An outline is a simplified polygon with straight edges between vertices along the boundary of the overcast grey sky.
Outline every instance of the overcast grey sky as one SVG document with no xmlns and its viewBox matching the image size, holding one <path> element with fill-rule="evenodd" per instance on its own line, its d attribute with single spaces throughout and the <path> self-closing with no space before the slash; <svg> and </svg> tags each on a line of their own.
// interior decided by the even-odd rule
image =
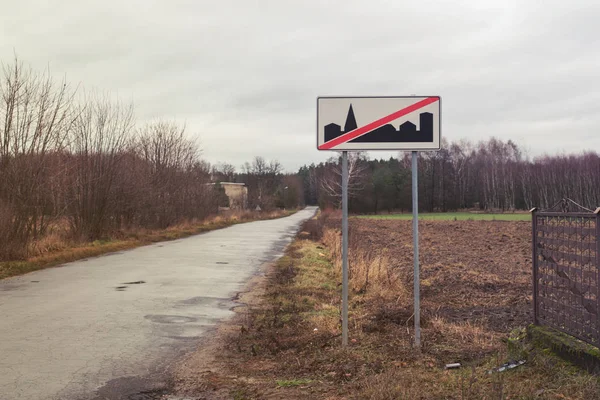
<svg viewBox="0 0 600 400">
<path fill-rule="evenodd" d="M 442 96 L 442 133 L 450 141 L 466 138 L 475 141 L 493 136 L 514 140 L 533 155 L 600 149 L 600 2 L 596 0 L 449 0 L 389 1 L 195 0 L 191 1 L 111 0 L 95 1 L 73 0 L 0 0 L 0 61 L 10 61 L 14 53 L 40 71 L 49 65 L 52 73 L 89 88 L 107 90 L 135 103 L 138 122 L 164 117 L 187 122 L 188 134 L 199 137 L 204 156 L 209 162 L 226 161 L 238 166 L 257 155 L 278 159 L 289 172 L 304 164 L 324 160 L 333 154 L 316 150 L 315 116 L 317 95 L 400 95 L 421 94 Z M 371 153 L 371 158 L 389 154 Z"/>
</svg>

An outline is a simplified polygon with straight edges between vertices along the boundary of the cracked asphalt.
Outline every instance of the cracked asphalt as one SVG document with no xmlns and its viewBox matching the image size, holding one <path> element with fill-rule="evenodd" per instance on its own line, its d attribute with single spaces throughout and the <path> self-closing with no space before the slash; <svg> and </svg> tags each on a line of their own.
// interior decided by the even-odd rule
<svg viewBox="0 0 600 400">
<path fill-rule="evenodd" d="M 168 367 L 175 360 L 198 346 L 203 336 L 219 321 L 232 315 L 233 298 L 251 276 L 259 272 L 261 266 L 278 258 L 292 239 L 302 221 L 313 216 L 317 208 L 309 207 L 291 216 L 275 220 L 251 222 L 171 242 L 164 242 L 127 251 L 72 263 L 0 281 L 0 400 L 76 400 L 141 398 L 136 393 L 166 390 L 169 386 Z"/>
</svg>

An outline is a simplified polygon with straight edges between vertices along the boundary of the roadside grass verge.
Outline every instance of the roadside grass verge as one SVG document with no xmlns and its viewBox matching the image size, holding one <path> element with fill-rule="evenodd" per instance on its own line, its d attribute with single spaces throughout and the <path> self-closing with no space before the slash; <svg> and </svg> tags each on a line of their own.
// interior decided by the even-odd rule
<svg viewBox="0 0 600 400">
<path fill-rule="evenodd" d="M 158 242 L 174 240 L 218 229 L 225 228 L 240 223 L 279 218 L 291 215 L 296 212 L 292 210 L 283 211 L 279 210 L 271 212 L 234 212 L 223 215 L 218 215 L 204 221 L 190 221 L 176 225 L 163 230 L 134 229 L 117 232 L 112 237 L 85 243 L 76 242 L 56 233 L 52 233 L 36 242 L 32 243 L 30 252 L 32 256 L 25 260 L 8 261 L 0 262 L 0 279 L 6 278 L 74 261 L 118 251 L 134 248 Z"/>
<path fill-rule="evenodd" d="M 531 215 L 528 213 L 480 213 L 458 212 L 450 212 L 446 213 L 419 213 L 419 220 L 448 221 L 521 221 L 531 221 Z M 356 216 L 356 218 L 379 219 L 389 219 L 412 220 L 412 213 L 407 213 L 405 214 L 390 214 L 364 215 Z"/>
<path fill-rule="evenodd" d="M 230 333 L 225 350 L 218 355 L 227 367 L 219 384 L 237 399 L 263 398 L 286 399 L 463 399 L 600 399 L 600 384 L 597 377 L 580 370 L 543 349 L 536 348 L 526 337 L 524 327 L 503 331 L 496 326 L 492 329 L 483 318 L 456 319 L 442 313 L 432 300 L 424 301 L 422 313 L 423 343 L 420 351 L 413 348 L 411 272 L 400 267 L 373 242 L 366 249 L 350 243 L 350 343 L 347 349 L 341 349 L 340 309 L 341 305 L 340 236 L 338 230 L 326 229 L 321 233 L 304 228 L 299 237 L 323 236 L 321 240 L 297 239 L 269 274 L 265 293 L 260 304 L 245 311 L 241 326 Z M 526 364 L 504 372 L 489 372 L 511 360 L 526 360 Z M 428 291 L 429 299 L 446 295 L 444 291 Z M 444 365 L 459 361 L 462 368 L 446 370 Z M 453 272 L 439 269 L 440 278 Z M 482 284 L 482 290 L 489 294 L 486 286 Z"/>
</svg>

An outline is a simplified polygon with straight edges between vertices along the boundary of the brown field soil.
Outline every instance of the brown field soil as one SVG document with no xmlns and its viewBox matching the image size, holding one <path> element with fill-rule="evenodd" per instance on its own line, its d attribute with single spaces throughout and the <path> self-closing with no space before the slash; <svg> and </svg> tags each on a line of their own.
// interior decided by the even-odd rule
<svg viewBox="0 0 600 400">
<path fill-rule="evenodd" d="M 600 398 L 599 378 L 581 371 L 544 350 L 534 347 L 525 336 L 524 329 L 531 320 L 530 224 L 526 222 L 476 221 L 428 221 L 420 223 L 422 317 L 422 348 L 413 348 L 412 237 L 410 221 L 353 219 L 350 223 L 350 343 L 347 349 L 341 349 L 340 300 L 339 218 L 331 216 L 326 220 L 312 221 L 305 225 L 300 236 L 317 240 L 299 239 L 291 245 L 286 254 L 250 292 L 233 320 L 222 325 L 209 344 L 183 362 L 176 372 L 176 389 L 199 399 L 591 399 Z M 525 364 L 508 372 L 488 373 L 509 360 L 526 360 Z M 461 369 L 445 370 L 445 364 L 459 362 Z"/>
<path fill-rule="evenodd" d="M 30 244 L 30 256 L 25 260 L 0 261 L 0 279 L 6 278 L 87 258 L 147 245 L 153 243 L 178 239 L 218 229 L 226 228 L 235 224 L 260 220 L 273 219 L 288 216 L 297 211 L 291 210 L 277 210 L 268 212 L 242 211 L 226 211 L 202 221 L 187 221 L 162 230 L 156 229 L 132 228 L 116 232 L 103 239 L 90 242 L 71 239 L 64 225 L 68 225 L 66 221 L 59 221 L 49 229 L 49 234 Z"/>
<path fill-rule="evenodd" d="M 431 319 L 439 317 L 453 323 L 467 322 L 484 326 L 491 332 L 508 332 L 515 327 L 524 326 L 532 320 L 531 311 L 531 233 L 530 222 L 502 222 L 468 221 L 457 222 L 427 221 L 419 223 L 420 235 L 421 287 L 422 307 L 422 322 L 425 326 Z M 351 225 L 350 240 L 355 243 L 353 247 L 387 254 L 393 269 L 400 271 L 408 288 L 412 289 L 413 252 L 412 241 L 412 227 L 410 221 L 378 221 L 374 223 L 361 223 Z"/>
</svg>

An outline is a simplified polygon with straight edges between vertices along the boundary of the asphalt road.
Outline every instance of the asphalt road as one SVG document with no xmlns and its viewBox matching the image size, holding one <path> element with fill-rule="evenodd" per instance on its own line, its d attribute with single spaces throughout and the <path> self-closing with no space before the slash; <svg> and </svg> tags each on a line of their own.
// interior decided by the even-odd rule
<svg viewBox="0 0 600 400">
<path fill-rule="evenodd" d="M 242 224 L 176 241 L 166 242 L 69 264 L 0 281 L 0 400 L 38 400 L 139 399 L 153 397 L 134 394 L 168 386 L 166 370 L 172 362 L 199 344 L 206 332 L 220 320 L 231 316 L 232 298 L 252 275 L 260 272 L 260 266 L 279 257 L 296 232 L 301 222 L 316 213 L 314 206 L 282 219 Z"/>
</svg>

